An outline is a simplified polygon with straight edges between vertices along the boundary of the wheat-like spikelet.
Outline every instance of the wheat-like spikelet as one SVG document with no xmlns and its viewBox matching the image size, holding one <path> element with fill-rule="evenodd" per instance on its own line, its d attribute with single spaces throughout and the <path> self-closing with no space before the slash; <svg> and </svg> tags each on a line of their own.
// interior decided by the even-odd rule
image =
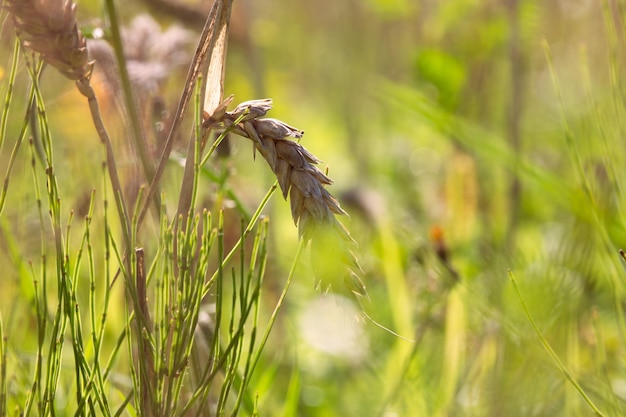
<svg viewBox="0 0 626 417">
<path fill-rule="evenodd" d="M 343 283 L 350 292 L 357 295 L 366 295 L 365 287 L 359 276 L 361 270 L 353 251 L 356 244 L 348 232 L 334 216 L 346 214 L 338 202 L 324 186 L 332 184 L 332 180 L 316 166 L 321 161 L 294 139 L 300 139 L 305 133 L 277 119 L 262 118 L 272 107 L 272 99 L 251 100 L 240 104 L 231 112 L 225 111 L 225 106 L 221 106 L 214 115 L 205 120 L 205 126 L 232 128 L 232 132 L 252 140 L 256 149 L 263 156 L 276 176 L 284 198 L 289 197 L 292 217 L 298 228 L 300 237 L 311 244 L 311 258 L 314 270 L 322 290 L 332 289 L 336 291 L 343 288 L 337 286 L 338 278 L 343 278 Z M 224 102 L 230 103 L 231 97 Z"/>
<path fill-rule="evenodd" d="M 36 52 L 40 53 L 44 61 L 56 68 L 67 77 L 73 80 L 88 79 L 91 73 L 92 64 L 89 60 L 86 44 L 86 40 L 78 28 L 75 15 L 76 9 L 76 4 L 70 0 L 5 0 L 3 7 L 12 15 L 14 23 L 22 39 L 24 46 Z"/>
</svg>

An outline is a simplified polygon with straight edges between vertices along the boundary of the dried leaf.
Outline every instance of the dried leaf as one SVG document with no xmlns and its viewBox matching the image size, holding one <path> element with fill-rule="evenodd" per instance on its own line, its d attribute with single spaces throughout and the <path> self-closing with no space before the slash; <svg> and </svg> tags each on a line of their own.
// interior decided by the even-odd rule
<svg viewBox="0 0 626 417">
<path fill-rule="evenodd" d="M 224 74 L 226 57 L 230 15 L 232 6 L 232 0 L 225 0 L 220 2 L 219 10 L 210 42 L 211 43 L 210 54 L 208 58 L 208 67 L 206 79 L 204 106 L 203 110 L 207 113 L 212 116 L 219 107 L 223 96 Z"/>
</svg>

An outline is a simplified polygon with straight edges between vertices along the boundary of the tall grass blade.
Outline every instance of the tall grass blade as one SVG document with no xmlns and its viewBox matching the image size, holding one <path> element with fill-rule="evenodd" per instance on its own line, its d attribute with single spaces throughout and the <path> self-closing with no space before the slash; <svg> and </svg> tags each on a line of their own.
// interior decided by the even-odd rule
<svg viewBox="0 0 626 417">
<path fill-rule="evenodd" d="M 544 348 L 547 352 L 558 368 L 581 396 L 585 402 L 594 413 L 597 416 L 605 416 L 596 406 L 576 380 L 561 361 L 559 357 L 550 345 L 541 332 L 529 310 L 518 286 L 516 278 L 512 271 L 509 271 L 508 274 L 516 294 L 522 306 L 523 311 Z"/>
</svg>

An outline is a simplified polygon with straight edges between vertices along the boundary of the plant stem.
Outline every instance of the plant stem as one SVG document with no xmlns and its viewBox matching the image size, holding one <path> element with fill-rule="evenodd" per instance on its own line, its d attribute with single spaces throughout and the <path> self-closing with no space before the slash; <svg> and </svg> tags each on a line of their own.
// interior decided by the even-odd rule
<svg viewBox="0 0 626 417">
<path fill-rule="evenodd" d="M 129 76 L 124 53 L 117 13 L 114 0 L 105 0 L 105 7 L 109 21 L 109 28 L 111 37 L 111 41 L 116 57 L 118 68 L 127 115 L 131 125 L 133 141 L 139 154 L 142 165 L 147 182 L 151 182 L 154 177 L 154 167 L 146 146 L 146 136 L 140 116 Z M 157 210 L 161 207 L 157 200 L 159 196 L 155 193 L 154 197 Z"/>
<path fill-rule="evenodd" d="M 539 329 L 526 304 L 519 288 L 515 277 L 511 270 L 508 274 L 514 288 L 515 292 L 521 303 L 524 312 L 526 316 L 545 349 L 569 382 L 573 385 L 588 405 L 593 411 L 596 416 L 605 416 L 595 405 L 564 365 L 556 353 L 552 348 Z"/>
<path fill-rule="evenodd" d="M 124 241 L 127 249 L 132 248 L 131 230 L 130 221 L 126 204 L 122 192 L 122 186 L 119 177 L 113 149 L 111 141 L 102 121 L 100 114 L 98 102 L 95 93 L 88 80 L 79 80 L 76 84 L 79 90 L 88 100 L 90 110 L 94 125 L 102 143 L 106 149 L 107 170 L 110 178 L 123 232 Z M 126 270 L 130 271 L 130 267 Z"/>
</svg>

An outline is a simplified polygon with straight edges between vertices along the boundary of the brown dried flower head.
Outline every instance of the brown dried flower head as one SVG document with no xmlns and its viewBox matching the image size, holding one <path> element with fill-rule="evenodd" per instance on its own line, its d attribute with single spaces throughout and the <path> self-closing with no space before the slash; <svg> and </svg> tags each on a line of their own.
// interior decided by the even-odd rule
<svg viewBox="0 0 626 417">
<path fill-rule="evenodd" d="M 150 108 L 150 100 L 159 95 L 165 82 L 176 69 L 188 63 L 188 54 L 187 47 L 191 39 L 191 33 L 179 26 L 173 25 L 165 30 L 149 15 L 142 14 L 135 17 L 122 31 L 123 50 L 129 77 L 139 108 L 144 109 Z M 98 74 L 102 77 L 109 92 L 115 95 L 119 105 L 123 108 L 122 88 L 118 65 L 113 48 L 105 39 L 90 39 L 88 43 L 89 55 L 97 62 Z"/>
<path fill-rule="evenodd" d="M 205 127 L 221 125 L 231 128 L 232 132 L 252 140 L 257 151 L 262 155 L 276 176 L 284 198 L 289 197 L 292 217 L 298 228 L 300 237 L 311 244 L 311 257 L 314 271 L 323 290 L 333 289 L 335 291 L 343 289 L 352 294 L 362 296 L 367 294 L 365 286 L 359 277 L 362 271 L 352 250 L 356 245 L 348 231 L 334 216 L 346 214 L 338 202 L 325 187 L 334 182 L 316 166 L 321 161 L 296 141 L 290 139 L 300 139 L 304 132 L 276 119 L 262 118 L 272 107 L 272 99 L 250 100 L 240 104 L 231 112 L 224 112 L 221 120 L 217 120 L 215 115 L 205 120 Z"/>
<path fill-rule="evenodd" d="M 16 27 L 23 41 L 24 46 L 36 52 L 40 53 L 44 61 L 58 69 L 64 75 L 72 80 L 89 79 L 91 72 L 92 64 L 89 60 L 86 44 L 86 40 L 78 28 L 75 15 L 76 11 L 76 4 L 70 0 L 4 0 L 4 7 L 12 16 Z"/>
<path fill-rule="evenodd" d="M 173 25 L 164 30 L 154 18 L 148 14 L 140 14 L 133 19 L 127 27 L 123 28 L 122 39 L 129 74 L 132 83 L 138 94 L 146 96 L 153 95 L 157 93 L 165 80 L 178 68 L 188 64 L 189 58 L 187 47 L 192 38 L 192 33 L 178 25 Z"/>
</svg>

